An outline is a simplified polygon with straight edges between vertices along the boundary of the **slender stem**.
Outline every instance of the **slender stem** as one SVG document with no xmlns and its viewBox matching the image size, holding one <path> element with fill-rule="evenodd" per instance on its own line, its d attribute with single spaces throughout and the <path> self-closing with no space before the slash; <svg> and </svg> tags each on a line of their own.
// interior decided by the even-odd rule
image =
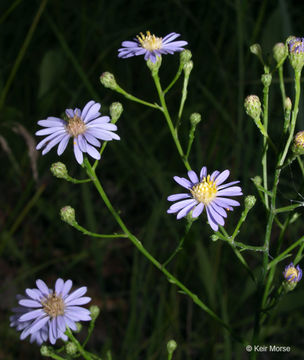
<svg viewBox="0 0 304 360">
<path fill-rule="evenodd" d="M 125 234 L 127 234 L 130 240 L 139 251 L 158 269 L 166 276 L 169 282 L 174 284 L 182 290 L 186 294 L 191 298 L 193 302 L 206 312 L 226 329 L 227 329 L 234 338 L 239 341 L 243 342 L 238 335 L 234 334 L 228 325 L 213 312 L 203 301 L 199 299 L 197 295 L 193 293 L 176 278 L 165 268 L 146 250 L 142 244 L 129 230 L 116 211 L 113 207 L 102 186 L 89 162 L 87 158 L 85 158 L 84 162 L 88 175 L 91 177 L 94 184 L 105 204 Z"/>
<path fill-rule="evenodd" d="M 46 356 L 56 360 L 65 360 L 65 358 L 61 357 L 61 356 L 49 351 Z"/>
<path fill-rule="evenodd" d="M 70 329 L 67 326 L 66 331 L 66 333 L 69 338 L 76 346 L 79 352 L 84 358 L 86 360 L 92 360 L 91 356 L 87 353 L 78 341 L 73 335 Z"/>
<path fill-rule="evenodd" d="M 66 180 L 75 184 L 79 184 L 86 183 L 91 181 L 91 179 L 81 179 L 81 180 L 73 178 L 69 176 L 66 179 Z"/>
<path fill-rule="evenodd" d="M 165 267 L 169 264 L 179 251 L 181 251 L 183 246 L 184 241 L 193 223 L 193 221 L 188 221 L 190 222 L 187 222 L 185 233 L 183 237 L 181 239 L 177 247 L 168 259 L 164 262 L 162 266 Z"/>
<path fill-rule="evenodd" d="M 268 135 L 268 114 L 269 92 L 269 88 L 270 84 L 265 84 L 263 90 L 263 125 L 266 132 Z M 267 156 L 268 148 L 267 137 L 264 136 L 263 139 L 264 150 L 262 158 L 263 174 L 263 185 L 266 191 L 268 190 L 268 182 L 267 161 Z M 269 199 L 267 193 L 264 193 L 266 210 L 267 209 L 269 208 Z M 265 75 L 269 73 L 268 69 L 265 73 Z"/>
<path fill-rule="evenodd" d="M 117 88 L 116 86 L 115 91 L 121 94 L 126 97 L 126 98 L 130 100 L 141 104 L 146 106 L 158 109 L 161 107 L 157 104 L 154 104 L 143 100 L 138 98 L 127 92 L 119 86 L 117 84 Z"/>
<path fill-rule="evenodd" d="M 164 93 L 161 86 L 158 74 L 152 72 L 152 76 L 154 80 L 156 88 L 157 89 L 162 108 L 163 109 L 161 109 L 165 117 L 170 131 L 174 141 L 179 154 L 185 166 L 188 170 L 191 170 L 191 166 L 186 158 L 182 148 L 173 124 L 170 116 L 168 111 L 164 95 Z"/>
<path fill-rule="evenodd" d="M 185 74 L 187 73 L 185 72 L 184 80 L 183 84 L 182 95 L 179 109 L 177 122 L 175 128 L 177 132 L 180 125 L 181 121 L 181 119 L 182 115 L 184 106 L 187 96 L 187 89 L 189 81 L 189 74 Z"/>
<path fill-rule="evenodd" d="M 101 234 L 92 232 L 79 225 L 78 223 L 75 223 L 71 225 L 85 235 L 91 236 L 94 237 L 109 239 L 114 238 L 126 238 L 129 236 L 126 234 Z"/>
<path fill-rule="evenodd" d="M 180 62 L 179 68 L 173 80 L 172 81 L 164 91 L 163 90 L 164 95 L 168 92 L 175 83 L 179 78 L 181 74 L 183 69 L 183 65 L 185 64 L 181 63 Z"/>
<path fill-rule="evenodd" d="M 304 205 L 302 202 L 298 204 L 297 204 L 284 207 L 276 209 L 275 212 L 276 214 L 284 212 L 289 212 L 295 209 Z"/>
<path fill-rule="evenodd" d="M 285 100 L 286 96 L 284 80 L 283 71 L 283 65 L 282 65 L 278 68 L 279 78 L 280 88 L 281 92 L 282 100 L 283 111 L 285 112 Z"/>
</svg>

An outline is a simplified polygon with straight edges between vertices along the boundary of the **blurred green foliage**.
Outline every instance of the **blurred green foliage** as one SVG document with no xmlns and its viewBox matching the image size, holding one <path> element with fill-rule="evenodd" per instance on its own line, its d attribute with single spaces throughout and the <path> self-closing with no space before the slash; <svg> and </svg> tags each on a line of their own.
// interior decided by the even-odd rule
<svg viewBox="0 0 304 360">
<path fill-rule="evenodd" d="M 82 107 L 90 99 L 101 102 L 104 114 L 113 101 L 123 102 L 124 112 L 118 124 L 121 141 L 109 144 L 97 171 L 109 196 L 129 226 L 156 258 L 165 261 L 176 246 L 186 223 L 166 214 L 167 198 L 176 188 L 171 176 L 185 173 L 167 128 L 160 114 L 130 102 L 100 86 L 99 77 L 104 70 L 114 73 L 118 83 L 128 91 L 152 102 L 156 100 L 156 93 L 142 57 L 121 60 L 116 56 L 122 40 L 132 39 L 139 32 L 148 30 L 161 37 L 172 31 L 182 34 L 181 39 L 187 40 L 193 55 L 194 68 L 192 72 L 181 132 L 187 134 L 190 113 L 201 112 L 203 120 L 198 126 L 190 160 L 193 169 L 198 170 L 205 164 L 210 170 L 230 168 L 234 179 L 240 179 L 245 195 L 255 192 L 250 179 L 261 172 L 260 162 L 261 146 L 255 125 L 243 112 L 243 99 L 250 93 L 261 94 L 260 76 L 263 70 L 256 57 L 250 53 L 249 46 L 256 42 L 261 44 L 265 59 L 275 65 L 271 55 L 272 46 L 292 34 L 302 36 L 304 4 L 293 1 L 189 0 L 149 1 L 72 1 L 48 0 L 44 9 L 44 1 L 2 0 L 0 6 L 0 171 L 1 177 L 0 200 L 0 295 L 0 359 L 40 359 L 38 347 L 20 339 L 15 330 L 9 328 L 10 308 L 16 305 L 15 295 L 34 285 L 35 279 L 41 278 L 51 286 L 57 277 L 74 279 L 75 285 L 87 285 L 93 302 L 101 306 L 101 314 L 89 346 L 101 355 L 111 348 L 113 359 L 166 359 L 166 342 L 173 337 L 179 345 L 173 359 L 245 359 L 247 355 L 241 345 L 234 343 L 224 331 L 173 286 L 135 250 L 127 240 L 103 240 L 86 237 L 60 221 L 59 211 L 65 204 L 75 207 L 78 222 L 92 231 L 106 233 L 119 230 L 92 188 L 88 184 L 74 185 L 52 177 L 49 168 L 58 158 L 54 150 L 43 157 L 35 151 L 37 121 L 51 115 L 58 116 L 68 107 Z M 252 328 L 256 285 L 234 259 L 231 250 L 219 241 L 212 243 L 210 228 L 202 221 L 195 223 L 185 241 L 184 248 L 170 265 L 170 270 L 236 330 L 249 336 Z M 264 331 L 267 342 L 292 346 L 292 359 L 303 359 L 303 334 L 302 291 L 298 289 L 286 297 Z M 242 242 L 259 245 L 265 224 L 263 207 L 257 204 L 241 232 Z M 283 123 L 277 74 L 270 92 L 270 129 L 279 138 Z M 303 185 L 297 179 L 297 171 L 289 168 L 279 194 L 282 205 L 296 198 Z M 160 74 L 162 83 L 169 84 L 178 66 L 178 56 L 164 56 Z M 60 160 L 66 164 L 70 174 L 79 178 L 83 175 L 69 147 Z M 181 84 L 180 80 L 168 94 L 169 109 L 177 109 Z M 238 209 L 227 220 L 227 230 L 232 229 L 242 211 Z M 258 254 L 244 254 L 253 269 L 260 263 Z M 297 231 L 297 226 L 285 236 L 286 245 L 292 242 Z M 287 87 L 287 95 L 292 97 L 294 89 Z M 281 273 L 277 272 L 277 283 L 281 282 Z M 292 72 L 287 68 L 286 75 L 292 77 Z M 303 120 L 300 110 L 300 125 Z"/>
</svg>

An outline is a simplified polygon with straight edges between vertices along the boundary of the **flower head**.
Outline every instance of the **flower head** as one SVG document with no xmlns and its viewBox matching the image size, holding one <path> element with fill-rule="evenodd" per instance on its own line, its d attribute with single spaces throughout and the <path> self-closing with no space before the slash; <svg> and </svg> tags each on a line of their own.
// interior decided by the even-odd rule
<svg viewBox="0 0 304 360">
<path fill-rule="evenodd" d="M 300 281 L 302 277 L 302 271 L 299 266 L 298 264 L 296 268 L 293 263 L 290 263 L 289 265 L 285 267 L 285 269 L 283 273 L 283 275 L 285 279 L 288 283 L 296 283 Z"/>
<path fill-rule="evenodd" d="M 22 331 L 20 337 L 21 341 L 30 335 L 30 342 L 36 341 L 40 345 L 49 339 L 51 344 L 55 344 L 56 340 L 60 338 L 65 341 L 68 339 L 64 333 L 67 327 L 74 331 L 77 330 L 76 321 L 87 321 L 91 320 L 90 311 L 80 306 L 89 302 L 92 298 L 82 296 L 87 292 L 87 287 L 82 287 L 69 294 L 72 286 L 72 280 L 65 281 L 59 278 L 55 284 L 55 291 L 49 289 L 45 283 L 41 280 L 36 281 L 37 288 L 31 289 L 26 289 L 25 296 L 18 295 L 19 306 L 11 310 L 16 314 L 10 317 L 11 327 L 16 327 L 17 331 Z"/>
<path fill-rule="evenodd" d="M 134 37 L 134 41 L 125 41 L 121 43 L 122 47 L 117 51 L 119 52 L 118 57 L 125 58 L 131 57 L 133 56 L 144 55 L 145 60 L 151 60 L 154 64 L 158 58 L 163 54 L 172 54 L 184 50 L 183 46 L 189 44 L 185 41 L 172 41 L 181 35 L 173 32 L 167 35 L 163 38 L 152 35 L 148 30 L 145 35 L 142 33 L 135 38 Z"/>
<path fill-rule="evenodd" d="M 82 111 L 77 108 L 73 110 L 71 109 L 66 109 L 67 121 L 56 117 L 49 117 L 45 120 L 38 121 L 38 124 L 45 128 L 36 132 L 36 135 L 41 136 L 47 135 L 43 140 L 39 142 L 36 148 L 37 150 L 44 148 L 42 152 L 43 155 L 50 151 L 55 146 L 59 143 L 56 154 L 61 155 L 65 150 L 70 138 L 73 138 L 74 152 L 76 159 L 79 164 L 82 164 L 83 160 L 83 153 L 87 153 L 95 159 L 100 160 L 100 154 L 94 146 L 99 147 L 102 145 L 98 139 L 106 141 L 115 139 L 119 141 L 120 137 L 112 131 L 117 130 L 117 126 L 111 123 L 109 116 L 99 116 L 101 115 L 99 111 L 101 105 L 92 100 L 85 105 Z"/>
<path fill-rule="evenodd" d="M 291 37 L 287 39 L 287 47 L 288 45 L 289 56 L 291 64 L 295 71 L 301 71 L 304 65 L 304 38 L 296 37 Z"/>
<path fill-rule="evenodd" d="M 207 168 L 203 167 L 200 172 L 200 177 L 193 171 L 188 171 L 188 176 L 190 180 L 181 177 L 175 176 L 174 179 L 178 184 L 189 190 L 189 193 L 174 194 L 168 197 L 168 201 L 177 201 L 166 211 L 169 213 L 177 213 L 177 219 L 184 217 L 192 210 L 192 217 L 195 218 L 201 214 L 204 208 L 206 209 L 208 221 L 211 227 L 214 231 L 218 231 L 218 225 L 224 225 L 224 219 L 227 215 L 226 210 L 233 210 L 233 206 L 240 206 L 239 202 L 229 198 L 231 196 L 238 196 L 242 195 L 242 189 L 238 186 L 233 186 L 240 181 L 236 181 L 224 184 L 230 173 L 229 169 L 222 172 L 214 171 L 211 175 L 207 175 Z"/>
</svg>

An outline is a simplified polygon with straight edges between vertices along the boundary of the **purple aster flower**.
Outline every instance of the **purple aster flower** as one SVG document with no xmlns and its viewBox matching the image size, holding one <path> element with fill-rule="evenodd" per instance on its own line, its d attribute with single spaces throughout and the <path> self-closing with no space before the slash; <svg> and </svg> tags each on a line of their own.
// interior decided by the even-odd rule
<svg viewBox="0 0 304 360">
<path fill-rule="evenodd" d="M 75 156 L 78 163 L 82 165 L 83 159 L 83 153 L 87 153 L 95 159 L 100 160 L 100 154 L 94 146 L 99 147 L 102 145 L 98 139 L 106 141 L 115 139 L 119 141 L 120 137 L 112 131 L 117 131 L 117 126 L 111 123 L 109 116 L 99 116 L 102 114 L 99 111 L 101 105 L 92 100 L 85 105 L 82 111 L 77 108 L 73 110 L 71 109 L 66 109 L 67 121 L 56 117 L 49 117 L 45 120 L 38 121 L 38 124 L 45 128 L 36 132 L 36 135 L 41 136 L 47 135 L 43 140 L 39 142 L 36 148 L 37 150 L 44 148 L 42 152 L 43 155 L 50 151 L 55 146 L 59 143 L 56 154 L 61 155 L 65 150 L 70 138 L 73 137 L 74 151 Z"/>
<path fill-rule="evenodd" d="M 302 277 L 302 271 L 299 266 L 298 264 L 296 268 L 292 262 L 287 266 L 285 267 L 285 271 L 284 269 L 283 275 L 287 282 L 292 283 L 296 283 L 300 281 Z"/>
<path fill-rule="evenodd" d="M 200 177 L 193 171 L 188 171 L 188 176 L 190 180 L 181 177 L 175 176 L 174 179 L 178 184 L 189 190 L 189 193 L 185 193 L 175 194 L 168 197 L 168 201 L 176 201 L 167 211 L 167 213 L 177 213 L 177 219 L 184 217 L 192 210 L 192 217 L 195 218 L 201 214 L 204 208 L 206 209 L 208 221 L 211 227 L 214 231 L 218 231 L 218 225 L 224 226 L 224 219 L 227 215 L 226 210 L 233 210 L 233 206 L 239 206 L 240 203 L 228 197 L 242 195 L 242 189 L 238 186 L 233 186 L 240 181 L 236 181 L 224 184 L 230 173 L 229 169 L 222 172 L 214 171 L 211 175 L 207 175 L 207 168 L 203 167 L 200 172 Z"/>
<path fill-rule="evenodd" d="M 49 289 L 45 283 L 41 280 L 36 281 L 37 288 L 31 289 L 26 289 L 25 296 L 18 295 L 17 298 L 20 306 L 13 309 L 14 315 L 10 317 L 11 327 L 16 327 L 17 331 L 22 331 L 20 337 L 21 341 L 30 335 L 30 342 L 36 341 L 40 345 L 49 339 L 51 344 L 55 344 L 57 339 L 61 338 L 62 340 L 67 341 L 68 337 L 64 334 L 67 327 L 74 331 L 77 330 L 76 322 L 81 321 L 87 321 L 91 320 L 90 311 L 80 306 L 88 303 L 92 298 L 82 296 L 87 292 L 87 287 L 82 287 L 69 294 L 72 286 L 72 280 L 65 281 L 59 278 L 55 284 L 55 291 Z"/>
<path fill-rule="evenodd" d="M 172 41 L 181 35 L 173 32 L 167 35 L 163 38 L 157 37 L 153 35 L 147 30 L 146 35 L 142 33 L 135 38 L 134 37 L 134 41 L 125 41 L 121 43 L 122 47 L 117 51 L 119 52 L 118 57 L 122 58 L 126 58 L 134 56 L 143 55 L 146 61 L 150 60 L 155 63 L 158 55 L 159 58 L 162 54 L 172 54 L 184 50 L 183 46 L 189 44 L 185 41 Z"/>
</svg>

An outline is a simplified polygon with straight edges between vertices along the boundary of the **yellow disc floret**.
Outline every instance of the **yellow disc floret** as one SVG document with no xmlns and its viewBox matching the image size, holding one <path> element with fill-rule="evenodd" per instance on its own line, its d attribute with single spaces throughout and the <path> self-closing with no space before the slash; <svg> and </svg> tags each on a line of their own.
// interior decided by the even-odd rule
<svg viewBox="0 0 304 360">
<path fill-rule="evenodd" d="M 151 35 L 150 31 L 147 31 L 145 36 L 143 33 L 140 33 L 140 37 L 139 35 L 137 35 L 137 39 L 138 39 L 142 47 L 149 51 L 157 50 L 162 48 L 162 38 L 156 37 L 155 35 Z"/>
<path fill-rule="evenodd" d="M 63 300 L 60 296 L 55 293 L 51 293 L 42 303 L 44 312 L 45 311 L 51 318 L 54 318 L 60 315 L 64 314 L 65 305 Z"/>
<path fill-rule="evenodd" d="M 285 274 L 285 278 L 289 280 L 286 281 L 292 282 L 297 280 L 299 275 L 299 271 L 294 267 L 290 267 L 286 269 Z"/>
<path fill-rule="evenodd" d="M 217 192 L 217 187 L 214 181 L 210 179 L 210 175 L 208 175 L 207 178 L 205 176 L 201 182 L 193 186 L 190 190 L 191 194 L 192 194 L 193 198 L 207 206 L 216 196 Z"/>
<path fill-rule="evenodd" d="M 84 122 L 83 121 L 78 115 L 74 115 L 74 117 L 68 119 L 68 124 L 66 125 L 66 129 L 67 131 L 71 136 L 76 137 L 81 134 L 82 134 L 86 131 L 86 127 Z"/>
</svg>

